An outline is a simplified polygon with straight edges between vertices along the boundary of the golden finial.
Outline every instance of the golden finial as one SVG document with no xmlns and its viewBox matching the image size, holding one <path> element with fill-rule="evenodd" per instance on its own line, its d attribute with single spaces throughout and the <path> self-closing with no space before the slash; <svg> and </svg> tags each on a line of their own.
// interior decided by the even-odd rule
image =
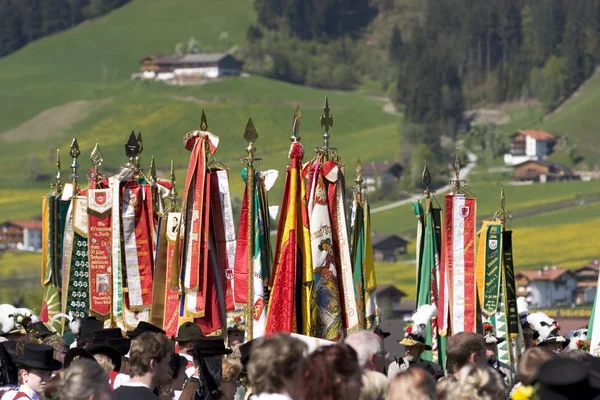
<svg viewBox="0 0 600 400">
<path fill-rule="evenodd" d="M 500 210 L 495 213 L 494 217 L 502 222 L 503 228 L 505 228 L 507 223 L 512 217 L 511 213 L 507 211 L 506 210 L 506 199 L 503 184 L 501 181 L 500 202 Z"/>
<path fill-rule="evenodd" d="M 300 107 L 298 104 L 294 114 L 292 137 L 291 135 L 290 140 L 293 142 L 299 142 L 301 138 L 300 138 L 299 134 L 301 125 L 301 114 Z"/>
<path fill-rule="evenodd" d="M 60 151 L 58 148 L 56 151 L 56 166 L 57 172 L 55 182 L 50 185 L 51 187 L 54 191 L 56 195 L 61 194 L 63 188 L 61 172 Z"/>
<path fill-rule="evenodd" d="M 253 166 L 254 161 L 260 161 L 260 158 L 255 158 L 254 156 L 256 149 L 253 144 L 258 138 L 258 133 L 255 127 L 251 118 L 249 118 L 244 132 L 243 136 L 248 145 L 246 149 L 247 155 L 245 159 L 246 162 L 249 167 Z"/>
<path fill-rule="evenodd" d="M 97 140 L 95 146 L 90 155 L 90 162 L 91 160 L 93 167 L 94 165 L 94 171 L 97 177 L 98 175 L 99 177 L 99 167 L 102 165 L 103 161 L 103 156 L 99 148 L 98 142 Z"/>
<path fill-rule="evenodd" d="M 456 152 L 454 168 L 455 176 L 450 182 L 451 183 L 451 187 L 452 193 L 456 194 L 461 192 L 460 168 L 459 154 L 458 153 L 459 149 L 457 148 L 456 147 Z"/>
<path fill-rule="evenodd" d="M 174 165 L 173 160 L 171 160 L 170 169 L 170 175 L 171 189 L 169 193 L 170 207 L 171 211 L 175 212 L 177 210 L 178 194 L 175 186 L 176 182 L 176 179 L 174 169 Z"/>
<path fill-rule="evenodd" d="M 73 188 L 73 196 L 76 196 L 78 193 L 78 169 L 79 165 L 78 163 L 78 159 L 80 152 L 79 146 L 76 138 L 74 138 L 69 153 L 72 158 L 71 169 L 72 170 L 71 175 L 72 182 Z"/>
<path fill-rule="evenodd" d="M 151 157 L 150 170 L 150 178 L 152 183 L 157 181 L 157 175 L 154 156 Z"/>
<path fill-rule="evenodd" d="M 330 136 L 329 131 L 333 125 L 333 117 L 330 112 L 328 101 L 328 97 L 326 95 L 325 100 L 325 104 L 324 109 L 323 107 L 324 112 L 320 119 L 321 126 L 324 130 L 323 139 L 324 140 L 323 149 L 326 150 L 329 148 L 329 142 Z"/>
<path fill-rule="evenodd" d="M 358 185 L 362 186 L 362 185 L 364 181 L 362 177 L 362 171 L 363 169 L 362 164 L 360 158 L 357 158 L 355 171 L 356 173 L 356 177 L 355 181 L 357 184 Z"/>
<path fill-rule="evenodd" d="M 208 129 L 208 125 L 206 115 L 204 109 L 202 109 L 202 113 L 201 117 L 200 128 L 201 131 L 207 131 Z"/>
</svg>

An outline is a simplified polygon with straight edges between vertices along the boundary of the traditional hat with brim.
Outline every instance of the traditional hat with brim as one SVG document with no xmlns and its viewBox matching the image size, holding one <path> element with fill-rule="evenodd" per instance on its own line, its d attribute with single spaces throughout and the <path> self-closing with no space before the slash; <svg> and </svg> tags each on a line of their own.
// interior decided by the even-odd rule
<svg viewBox="0 0 600 400">
<path fill-rule="evenodd" d="M 106 344 L 115 348 L 116 348 L 121 356 L 125 356 L 129 353 L 131 345 L 131 339 L 126 337 L 125 337 L 120 338 L 106 339 Z"/>
<path fill-rule="evenodd" d="M 224 340 L 219 337 L 205 337 L 195 341 L 194 346 L 194 351 L 198 356 L 207 357 L 222 355 L 227 355 L 232 353 L 232 350 L 225 347 Z"/>
<path fill-rule="evenodd" d="M 131 341 L 131 339 L 127 337 L 123 337 L 122 332 L 120 328 L 108 328 L 106 329 L 102 329 L 94 332 L 92 341 L 91 345 L 98 345 L 103 344 L 108 345 L 116 349 L 122 357 L 129 352 Z"/>
<path fill-rule="evenodd" d="M 593 384 L 594 379 L 591 375 L 593 368 L 589 370 L 583 362 L 573 359 L 567 357 L 548 361 L 539 367 L 537 382 L 538 386 L 536 394 L 540 399 L 549 400 L 592 399 L 599 395 L 600 391 Z"/>
<path fill-rule="evenodd" d="M 486 344 L 497 344 L 501 343 L 505 341 L 505 338 L 499 338 L 494 335 L 494 326 L 487 322 L 483 324 L 483 334 Z"/>
<path fill-rule="evenodd" d="M 423 345 L 425 350 L 432 350 L 432 347 L 425 342 L 425 337 L 426 333 L 425 329 L 433 317 L 437 315 L 437 308 L 431 304 L 420 305 L 407 322 L 403 339 L 398 341 L 398 343 L 407 346 Z"/>
<path fill-rule="evenodd" d="M 79 320 L 78 332 L 74 332 L 76 336 L 77 341 L 77 345 L 81 347 L 87 340 L 93 339 L 94 333 L 99 330 L 102 330 L 103 326 L 103 322 L 92 316 L 89 316 Z"/>
<path fill-rule="evenodd" d="M 83 348 L 71 348 L 66 352 L 64 359 L 64 369 L 67 369 L 71 363 L 79 359 L 87 359 L 96 361 L 94 357 L 87 350 Z"/>
<path fill-rule="evenodd" d="M 159 333 L 166 334 L 166 332 L 160 328 L 144 321 L 140 321 L 136 327 L 133 331 L 128 331 L 126 334 L 129 338 L 134 339 L 136 338 L 143 333 L 148 332 Z"/>
<path fill-rule="evenodd" d="M 34 343 L 26 343 L 23 348 L 23 352 L 22 357 L 15 359 L 14 362 L 21 367 L 27 369 L 49 370 L 52 371 L 61 369 L 63 365 L 61 362 L 53 358 L 54 350 L 52 347 L 47 345 Z"/>
<path fill-rule="evenodd" d="M 528 315 L 527 320 L 534 333 L 533 335 L 535 346 L 543 346 L 548 344 L 559 343 L 561 344 L 563 349 L 567 347 L 570 341 L 560 335 L 560 325 L 543 312 L 536 312 Z"/>
<path fill-rule="evenodd" d="M 390 336 L 392 334 L 389 332 L 387 332 L 383 330 L 380 326 L 377 326 L 374 331 L 374 333 L 378 335 L 383 339 L 384 339 Z"/>
<path fill-rule="evenodd" d="M 204 338 L 205 336 L 198 325 L 192 322 L 186 322 L 180 326 L 178 330 L 177 337 L 175 337 L 175 342 L 192 342 Z"/>
<path fill-rule="evenodd" d="M 37 322 L 32 323 L 26 328 L 29 333 L 37 338 L 43 339 L 45 338 L 56 334 L 56 332 L 51 331 L 43 322 L 39 321 Z"/>
<path fill-rule="evenodd" d="M 117 349 L 113 347 L 106 344 L 90 344 L 85 350 L 93 356 L 97 354 L 106 356 L 110 359 L 114 366 L 113 371 L 120 371 L 122 360 L 121 355 Z"/>
</svg>

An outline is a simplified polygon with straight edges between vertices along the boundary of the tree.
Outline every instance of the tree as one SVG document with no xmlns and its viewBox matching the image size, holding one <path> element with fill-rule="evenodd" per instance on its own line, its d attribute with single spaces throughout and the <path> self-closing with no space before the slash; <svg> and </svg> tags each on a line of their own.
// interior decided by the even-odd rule
<svg viewBox="0 0 600 400">
<path fill-rule="evenodd" d="M 195 40 L 196 39 L 192 37 L 187 41 L 186 52 L 188 54 L 200 54 L 201 50 L 199 42 Z"/>
<path fill-rule="evenodd" d="M 393 63 L 398 64 L 402 59 L 403 41 L 401 32 L 397 25 L 395 25 L 392 33 L 388 50 L 388 59 Z"/>
</svg>

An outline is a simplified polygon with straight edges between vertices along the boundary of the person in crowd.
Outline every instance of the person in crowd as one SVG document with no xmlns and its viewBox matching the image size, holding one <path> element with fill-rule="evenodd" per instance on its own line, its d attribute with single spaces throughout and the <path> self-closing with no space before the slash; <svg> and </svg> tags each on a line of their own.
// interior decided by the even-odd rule
<svg viewBox="0 0 600 400">
<path fill-rule="evenodd" d="M 38 400 L 43 396 L 46 385 L 52 377 L 53 372 L 62 369 L 62 363 L 54 358 L 54 349 L 48 345 L 33 343 L 24 343 L 22 351 L 22 355 L 13 361 L 19 368 L 20 387 L 12 398 L 10 393 L 3 395 L 3 400 Z"/>
<path fill-rule="evenodd" d="M 68 349 L 62 337 L 56 334 L 52 334 L 41 339 L 41 343 L 51 346 L 54 350 L 54 358 L 64 363 L 64 358 L 67 353 Z"/>
<path fill-rule="evenodd" d="M 79 400 L 83 399 L 90 400 L 110 400 L 112 392 L 108 382 L 108 376 L 105 371 L 98 363 L 86 359 L 82 359 L 76 361 L 60 375 L 61 379 L 57 392 L 57 398 L 61 400 Z"/>
<path fill-rule="evenodd" d="M 439 364 L 421 358 L 424 351 L 432 349 L 430 345 L 426 343 L 426 329 L 427 325 L 436 314 L 437 310 L 435 306 L 429 305 L 422 305 L 415 311 L 405 327 L 404 336 L 398 343 L 404 346 L 405 355 L 401 358 L 397 359 L 388 366 L 388 378 L 391 379 L 400 372 L 414 366 L 415 367 L 423 368 L 433 376 L 437 378 L 442 376 L 443 372 Z"/>
<path fill-rule="evenodd" d="M 421 368 L 412 367 L 398 374 L 390 381 L 387 400 L 401 400 L 405 399 L 418 400 L 436 400 L 436 381 L 427 371 Z"/>
<path fill-rule="evenodd" d="M 227 341 L 229 348 L 234 349 L 238 347 L 245 342 L 245 333 L 246 327 L 241 317 L 235 317 L 232 325 L 228 327 L 227 332 Z"/>
<path fill-rule="evenodd" d="M 82 348 L 70 348 L 67 352 L 64 358 L 63 368 L 66 369 L 74 362 L 80 359 L 87 359 L 92 360 L 97 362 L 93 355 L 92 355 L 86 350 Z"/>
<path fill-rule="evenodd" d="M 3 342 L 0 346 L 0 400 L 6 392 L 17 392 L 19 387 L 18 382 L 18 368 L 14 363 L 12 358 L 10 354 L 5 347 L 7 342 Z"/>
<path fill-rule="evenodd" d="M 485 339 L 483 337 L 471 332 L 462 332 L 448 337 L 446 354 L 447 358 L 446 362 L 448 368 L 447 373 L 458 374 L 461 368 L 469 364 L 484 366 L 487 364 Z"/>
<path fill-rule="evenodd" d="M 193 348 L 196 340 L 201 340 L 204 336 L 199 326 L 192 322 L 186 322 L 180 326 L 175 340 L 178 344 L 179 350 L 179 354 L 187 360 L 185 371 L 188 378 L 193 374 L 195 369 L 193 359 Z"/>
<path fill-rule="evenodd" d="M 589 353 L 579 349 L 574 350 L 564 351 L 559 354 L 562 357 L 574 359 L 582 362 L 589 368 L 593 367 L 594 356 Z"/>
<path fill-rule="evenodd" d="M 372 370 L 363 370 L 362 375 L 362 388 L 360 394 L 359 400 L 385 400 L 388 389 L 388 380 L 387 376 L 380 372 Z"/>
<path fill-rule="evenodd" d="M 247 368 L 248 381 L 253 394 L 252 399 L 257 400 L 279 399 L 283 400 L 297 398 L 299 393 L 298 384 L 302 385 L 300 377 L 305 355 L 308 349 L 305 343 L 286 334 L 279 333 L 271 337 L 256 339 L 252 342 L 251 352 Z"/>
<path fill-rule="evenodd" d="M 540 367 L 546 362 L 550 361 L 555 357 L 554 353 L 540 347 L 533 347 L 526 350 L 521 356 L 517 365 L 517 375 L 519 379 L 519 383 L 516 384 L 511 394 L 513 394 L 518 391 L 524 393 L 533 391 L 533 386 L 537 380 Z"/>
<path fill-rule="evenodd" d="M 353 348 L 344 343 L 320 347 L 306 357 L 300 381 L 300 399 L 307 400 L 311 399 L 334 400 L 340 399 L 353 400 L 358 400 L 360 396 L 362 385 L 361 375 L 362 371 L 359 365 L 357 355 Z M 253 358 L 257 350 L 253 350 Z"/>
<path fill-rule="evenodd" d="M 92 342 L 94 332 L 103 329 L 103 322 L 92 316 L 89 316 L 84 318 L 80 319 L 73 320 L 69 325 L 75 339 L 73 343 L 71 344 L 71 348 L 77 347 L 84 348 Z"/>
<path fill-rule="evenodd" d="M 184 357 L 178 354 L 174 353 L 171 360 L 172 376 L 172 380 L 171 387 L 173 391 L 175 399 L 179 399 L 184 385 L 188 378 L 186 374 L 186 369 L 188 362 Z"/>
<path fill-rule="evenodd" d="M 383 339 L 378 335 L 372 332 L 365 330 L 361 330 L 351 334 L 346 338 L 344 342 L 353 348 L 357 354 L 360 367 L 364 370 L 370 370 L 377 371 L 382 373 L 385 369 L 387 354 L 384 349 Z"/>
<path fill-rule="evenodd" d="M 438 400 L 502 400 L 506 398 L 506 387 L 499 374 L 492 367 L 470 364 L 468 363 L 455 373 L 456 380 L 445 380 L 437 384 L 439 387 L 437 393 Z"/>
<path fill-rule="evenodd" d="M 483 332 L 486 345 L 486 355 L 489 365 L 497 371 L 503 379 L 506 385 L 509 394 L 516 383 L 517 382 L 516 373 L 513 367 L 498 360 L 497 353 L 497 345 L 505 341 L 505 338 L 499 338 L 494 335 L 494 328 L 491 324 L 487 322 L 483 324 Z"/>
<path fill-rule="evenodd" d="M 239 376 L 241 372 L 242 368 L 242 364 L 240 360 L 231 358 L 227 358 L 223 360 L 222 366 L 221 387 L 222 396 L 221 399 L 224 400 L 234 400 L 239 382 Z"/>
<path fill-rule="evenodd" d="M 533 336 L 534 332 L 527 320 L 530 313 L 529 309 L 529 305 L 525 297 L 517 297 L 517 309 L 519 316 L 523 337 L 525 350 L 534 346 L 533 342 L 534 342 Z"/>
<path fill-rule="evenodd" d="M 152 391 L 157 387 L 165 383 L 169 376 L 169 365 L 174 348 L 172 341 L 168 339 L 166 335 L 161 333 L 145 332 L 132 341 L 129 360 L 129 365 L 131 380 L 114 390 L 113 400 L 150 399 L 156 399 L 159 397 Z"/>
<path fill-rule="evenodd" d="M 217 337 L 203 337 L 194 343 L 193 353 L 194 361 L 196 368 L 194 373 L 189 379 L 182 391 L 180 398 L 181 400 L 192 399 L 218 399 L 222 396 L 221 382 L 223 367 L 223 357 L 227 355 L 231 354 L 232 350 L 225 347 L 224 339 Z"/>
<path fill-rule="evenodd" d="M 560 326 L 556 321 L 550 318 L 544 312 L 537 312 L 528 315 L 527 320 L 530 326 L 534 331 L 533 337 L 535 346 L 542 347 L 559 354 L 564 348 L 568 346 L 569 342 L 567 339 L 560 335 Z"/>
</svg>

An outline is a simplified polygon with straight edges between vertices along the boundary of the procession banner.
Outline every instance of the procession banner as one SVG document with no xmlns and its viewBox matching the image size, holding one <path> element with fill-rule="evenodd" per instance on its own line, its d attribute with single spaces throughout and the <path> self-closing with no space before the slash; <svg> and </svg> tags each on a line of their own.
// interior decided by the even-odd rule
<svg viewBox="0 0 600 400">
<path fill-rule="evenodd" d="M 446 216 L 445 233 L 446 256 L 450 301 L 450 318 L 452 334 L 463 332 L 476 332 L 476 309 L 475 254 L 476 200 L 462 195 L 446 194 L 445 199 Z"/>
<path fill-rule="evenodd" d="M 587 337 L 590 338 L 590 352 L 593 356 L 600 357 L 600 294 L 600 273 L 599 275 L 596 288 L 596 293 L 593 307 L 588 326 L 588 332 Z"/>
<path fill-rule="evenodd" d="M 502 224 L 498 221 L 483 221 L 479 243 L 477 262 L 477 284 L 479 301 L 483 313 L 489 317 L 493 315 L 497 310 L 502 286 L 501 280 L 502 242 Z"/>
<path fill-rule="evenodd" d="M 112 193 L 110 189 L 92 189 L 88 191 L 88 216 L 89 232 L 88 237 L 90 285 L 89 284 L 90 306 L 90 314 L 104 319 L 110 316 L 111 308 L 111 293 L 112 288 L 111 271 L 111 256 L 112 250 L 111 229 Z"/>
</svg>

